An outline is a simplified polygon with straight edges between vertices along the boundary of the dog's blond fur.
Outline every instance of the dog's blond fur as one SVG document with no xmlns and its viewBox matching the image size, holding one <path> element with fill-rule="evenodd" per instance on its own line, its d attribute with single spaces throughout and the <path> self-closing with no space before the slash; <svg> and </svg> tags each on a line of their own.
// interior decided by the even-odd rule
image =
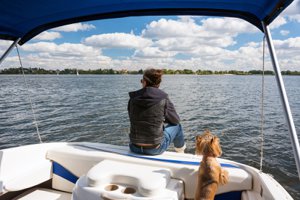
<svg viewBox="0 0 300 200">
<path fill-rule="evenodd" d="M 217 157 L 221 156 L 222 152 L 219 142 L 219 137 L 212 135 L 210 131 L 206 130 L 203 134 L 196 137 L 196 154 L 203 155 L 202 161 L 198 171 L 198 177 L 196 191 L 195 196 L 195 200 L 213 200 L 214 198 L 219 184 L 226 184 L 228 181 L 228 171 L 222 169 L 216 158 Z"/>
</svg>

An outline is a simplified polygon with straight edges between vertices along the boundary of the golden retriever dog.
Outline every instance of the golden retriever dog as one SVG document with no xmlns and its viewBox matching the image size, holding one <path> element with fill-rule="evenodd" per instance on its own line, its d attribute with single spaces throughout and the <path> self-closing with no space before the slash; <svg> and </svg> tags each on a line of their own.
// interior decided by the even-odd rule
<svg viewBox="0 0 300 200">
<path fill-rule="evenodd" d="M 218 137 L 213 135 L 210 131 L 206 130 L 203 134 L 196 137 L 196 154 L 203 156 L 198 172 L 198 177 L 196 191 L 195 196 L 195 200 L 213 200 L 214 198 L 219 184 L 226 184 L 228 181 L 228 171 L 222 169 L 219 163 L 216 158 L 221 156 L 222 152 Z"/>
</svg>

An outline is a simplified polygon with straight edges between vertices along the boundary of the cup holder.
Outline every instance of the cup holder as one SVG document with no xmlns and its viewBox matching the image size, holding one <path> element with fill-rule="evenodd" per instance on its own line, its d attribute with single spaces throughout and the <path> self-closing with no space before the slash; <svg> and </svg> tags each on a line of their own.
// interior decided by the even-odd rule
<svg viewBox="0 0 300 200">
<path fill-rule="evenodd" d="M 122 192 L 124 194 L 132 194 L 136 193 L 136 189 L 132 187 L 124 187 L 126 188 L 121 187 L 120 190 L 121 188 L 120 192 Z M 104 188 L 104 190 L 109 192 L 118 190 L 119 188 L 119 186 L 115 184 L 108 184 L 110 185 L 106 185 Z"/>
<path fill-rule="evenodd" d="M 130 187 L 126 187 L 122 192 L 125 194 L 134 194 L 136 191 L 136 189 Z"/>
<path fill-rule="evenodd" d="M 107 191 L 114 191 L 118 189 L 119 187 L 120 186 L 113 184 L 112 184 L 105 186 L 104 190 L 105 189 Z"/>
</svg>

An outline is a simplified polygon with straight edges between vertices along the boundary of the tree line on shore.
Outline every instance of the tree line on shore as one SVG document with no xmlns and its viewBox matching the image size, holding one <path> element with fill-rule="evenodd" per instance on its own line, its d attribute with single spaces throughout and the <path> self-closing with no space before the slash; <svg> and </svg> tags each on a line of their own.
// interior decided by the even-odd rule
<svg viewBox="0 0 300 200">
<path fill-rule="evenodd" d="M 77 70 L 79 74 L 143 74 L 143 70 L 142 69 L 138 70 L 124 70 L 126 69 L 121 70 L 107 69 L 84 70 L 80 69 L 81 70 L 74 69 L 52 70 L 48 70 L 41 68 L 23 68 L 24 73 L 27 74 L 54 74 L 58 75 L 77 74 Z M 231 70 L 220 71 L 204 70 L 199 70 L 195 71 L 188 69 L 179 70 L 167 69 L 163 69 L 164 74 L 178 74 L 211 75 L 258 75 L 264 73 L 260 70 L 253 70 L 247 71 Z M 22 74 L 22 68 L 7 68 L 9 69 L 4 69 L 0 70 L 0 74 Z M 282 75 L 300 75 L 300 71 L 292 71 L 289 70 L 285 71 L 281 71 Z M 265 75 L 274 75 L 274 72 L 268 70 L 264 72 Z"/>
</svg>

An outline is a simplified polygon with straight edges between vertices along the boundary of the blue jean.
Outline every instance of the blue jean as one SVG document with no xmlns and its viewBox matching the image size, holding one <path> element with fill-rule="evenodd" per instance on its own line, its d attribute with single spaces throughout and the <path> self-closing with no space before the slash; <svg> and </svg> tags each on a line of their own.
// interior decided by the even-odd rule
<svg viewBox="0 0 300 200">
<path fill-rule="evenodd" d="M 136 146 L 131 143 L 129 145 L 130 150 L 135 153 L 140 154 L 153 155 L 157 155 L 161 154 L 168 149 L 168 148 L 172 142 L 174 143 L 174 147 L 179 148 L 183 147 L 185 143 L 184 141 L 184 137 L 182 128 L 183 127 L 179 124 L 175 125 L 167 125 L 164 130 L 164 136 L 158 148 L 146 149 L 148 148 L 138 147 Z"/>
</svg>

